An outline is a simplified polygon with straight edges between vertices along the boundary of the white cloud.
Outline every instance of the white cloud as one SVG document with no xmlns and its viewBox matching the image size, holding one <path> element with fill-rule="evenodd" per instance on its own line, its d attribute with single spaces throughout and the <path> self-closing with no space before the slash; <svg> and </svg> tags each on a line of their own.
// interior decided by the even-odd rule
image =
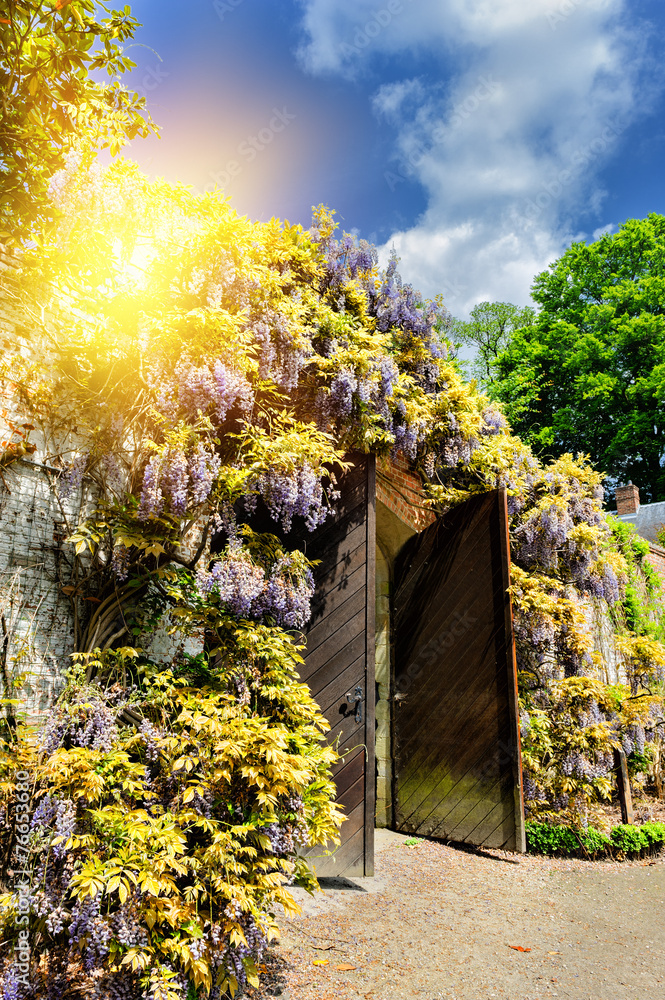
<svg viewBox="0 0 665 1000">
<path fill-rule="evenodd" d="M 647 112 L 658 83 L 644 72 L 647 64 L 645 44 L 628 24 L 624 0 L 367 0 L 305 0 L 304 26 L 309 40 L 299 55 L 310 72 L 352 74 L 368 68 L 373 53 L 448 52 L 450 71 L 439 79 L 408 78 L 383 85 L 374 95 L 373 108 L 395 128 L 395 160 L 385 165 L 383 181 L 394 198 L 407 178 L 421 183 L 428 193 L 428 208 L 413 228 L 393 234 L 387 245 L 396 245 L 403 275 L 429 296 L 442 290 L 451 310 L 462 315 L 484 297 L 526 302 L 533 276 L 557 257 L 573 237 L 573 218 L 597 232 L 606 229 L 602 215 L 606 192 L 597 184 L 598 169 L 620 150 L 622 132 L 637 116 Z"/>
<path fill-rule="evenodd" d="M 418 79 L 410 79 L 383 85 L 376 93 L 372 103 L 376 113 L 394 119 L 404 114 L 406 105 L 413 102 L 420 103 L 426 98 L 427 94 L 426 90 Z"/>
<path fill-rule="evenodd" d="M 592 240 L 596 241 L 605 235 L 609 235 L 617 231 L 617 226 L 611 223 L 600 227 L 595 230 L 592 235 Z"/>
<path fill-rule="evenodd" d="M 572 237 L 569 233 L 554 234 L 542 226 L 527 231 L 513 220 L 494 218 L 469 220 L 456 226 L 446 225 L 439 226 L 426 222 L 409 230 L 395 233 L 381 251 L 382 264 L 387 261 L 388 253 L 394 247 L 401 261 L 400 272 L 426 295 L 431 296 L 442 293 L 446 303 L 455 315 L 465 318 L 477 302 L 498 300 L 526 304 L 529 300 L 529 290 L 534 276 L 559 256 Z"/>
<path fill-rule="evenodd" d="M 301 47 L 299 55 L 306 68 L 313 73 L 334 72 L 354 73 L 358 64 L 373 52 L 398 52 L 408 49 L 422 49 L 434 46 L 448 48 L 465 45 L 482 46 L 494 44 L 497 39 L 518 31 L 526 25 L 538 22 L 553 30 L 548 24 L 546 17 L 560 5 L 575 10 L 578 5 L 594 8 L 602 8 L 614 4 L 615 0 L 558 0 L 499 0 L 300 0 L 304 8 L 303 27 L 307 40 Z"/>
</svg>

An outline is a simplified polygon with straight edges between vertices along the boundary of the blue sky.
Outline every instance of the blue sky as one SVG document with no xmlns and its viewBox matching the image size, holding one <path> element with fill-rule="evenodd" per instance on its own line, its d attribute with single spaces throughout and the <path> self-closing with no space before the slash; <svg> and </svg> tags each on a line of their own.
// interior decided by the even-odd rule
<svg viewBox="0 0 665 1000">
<path fill-rule="evenodd" d="M 187 5 L 169 0 L 136 0 L 131 10 L 143 24 L 129 53 L 138 65 L 128 82 L 145 95 L 162 132 L 161 139 L 136 140 L 127 152 L 149 173 L 203 189 L 218 184 L 239 212 L 261 220 L 276 216 L 309 225 L 312 206 L 323 202 L 336 210 L 342 227 L 378 244 L 385 256 L 394 245 L 401 259 L 400 272 L 427 296 L 441 293 L 453 314 L 465 317 L 476 302 L 488 299 L 527 304 L 532 278 L 576 239 L 590 239 L 630 218 L 665 212 L 662 178 L 665 158 L 665 69 L 661 56 L 665 34 L 665 11 L 660 0 L 282 0 L 191 0 Z"/>
</svg>

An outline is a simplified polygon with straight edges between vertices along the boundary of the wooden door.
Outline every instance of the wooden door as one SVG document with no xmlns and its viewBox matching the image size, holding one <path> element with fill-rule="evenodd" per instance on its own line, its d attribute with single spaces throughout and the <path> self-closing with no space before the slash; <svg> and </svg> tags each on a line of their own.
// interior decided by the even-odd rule
<svg viewBox="0 0 665 1000">
<path fill-rule="evenodd" d="M 524 852 L 525 848 L 516 677 L 509 584 L 509 541 L 505 491 L 494 491 L 474 497 L 439 520 L 407 543 L 396 564 L 394 606 L 395 684 L 393 721 L 395 818 L 398 831 Z"/>
<path fill-rule="evenodd" d="M 374 688 L 375 464 L 372 456 L 353 455 L 354 466 L 339 483 L 340 498 L 335 504 L 335 513 L 305 541 L 307 558 L 322 560 L 314 572 L 316 589 L 312 604 L 312 617 L 306 635 L 307 646 L 301 674 L 331 726 L 329 741 L 337 746 L 343 757 L 334 771 L 338 800 L 347 817 L 341 829 L 342 842 L 332 858 L 312 857 L 318 875 L 373 875 L 374 799 L 375 795 L 374 732 Z"/>
</svg>

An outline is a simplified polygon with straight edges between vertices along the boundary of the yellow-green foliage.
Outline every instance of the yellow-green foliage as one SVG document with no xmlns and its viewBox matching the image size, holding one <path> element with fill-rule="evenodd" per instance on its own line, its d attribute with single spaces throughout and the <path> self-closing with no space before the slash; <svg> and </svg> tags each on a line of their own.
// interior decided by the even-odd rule
<svg viewBox="0 0 665 1000">
<path fill-rule="evenodd" d="M 661 643 L 646 636 L 627 633 L 616 637 L 617 647 L 623 657 L 628 677 L 634 692 L 652 686 L 662 678 L 665 665 L 665 649 Z"/>
<path fill-rule="evenodd" d="M 530 642 L 523 641 L 520 660 L 520 680 L 525 693 L 544 684 L 547 679 L 557 677 L 564 665 L 564 661 L 585 662 L 589 671 L 599 665 L 599 655 L 594 646 L 594 639 L 587 616 L 575 596 L 565 596 L 565 588 L 555 580 L 540 573 L 528 572 L 514 564 L 511 574 L 512 580 L 511 593 L 518 634 L 524 641 L 530 633 Z"/>
<path fill-rule="evenodd" d="M 638 535 L 634 526 L 608 515 L 608 523 L 618 550 L 625 564 L 628 577 L 621 602 L 613 611 L 618 630 L 628 630 L 640 635 L 646 635 L 661 641 L 665 632 L 665 616 L 662 599 L 662 582 L 657 572 L 648 559 L 649 543 Z"/>
<path fill-rule="evenodd" d="M 331 800 L 334 790 L 328 770 L 336 755 L 323 738 L 328 727 L 306 687 L 297 680 L 298 652 L 288 638 L 267 627 L 252 632 L 241 626 L 235 630 L 237 645 L 253 658 L 254 674 L 248 661 L 249 700 L 239 700 L 224 669 L 211 671 L 212 684 L 202 687 L 141 662 L 129 648 L 113 659 L 97 651 L 97 684 L 81 687 L 81 671 L 75 673 L 46 734 L 64 720 L 83 726 L 94 717 L 96 704 L 113 705 L 120 666 L 131 671 L 138 685 L 128 715 L 145 719 L 139 732 L 122 714 L 110 748 L 68 745 L 38 755 L 32 742 L 19 742 L 3 755 L 3 801 L 12 802 L 11 771 L 18 765 L 30 770 L 35 786 L 34 805 L 46 794 L 56 801 L 75 803 L 76 832 L 67 839 L 52 828 L 38 826 L 32 841 L 36 862 L 64 840 L 73 873 L 62 905 L 73 907 L 87 897 L 102 899 L 100 919 L 110 927 L 115 914 L 130 914 L 143 931 L 141 946 L 129 947 L 111 939 L 109 963 L 144 974 L 167 991 L 171 967 L 182 969 L 194 984 L 212 988 L 211 943 L 193 956 L 189 946 L 199 938 L 209 942 L 212 927 L 220 943 L 243 944 L 248 925 L 271 939 L 275 933 L 274 906 L 297 910 L 283 882 L 297 874 L 308 878 L 305 861 L 275 854 L 265 829 L 278 822 L 286 829 L 307 831 L 310 844 L 338 842 L 339 812 Z M 15 914 L 16 897 L 5 895 L 2 901 L 6 922 Z M 231 971 L 215 985 L 234 991 L 237 983 Z M 244 961 L 248 982 L 257 982 L 251 955 Z M 41 919 L 37 929 L 47 940 L 58 941 Z"/>
<path fill-rule="evenodd" d="M 576 826 L 586 826 L 589 819 L 589 808 L 595 802 L 609 799 L 612 787 L 610 775 L 614 749 L 620 746 L 616 728 L 607 716 L 614 707 L 604 683 L 589 677 L 571 677 L 550 683 L 550 701 L 547 710 L 532 709 L 526 720 L 522 742 L 525 765 L 528 771 L 528 782 L 532 784 L 529 797 L 540 809 L 540 816 L 562 819 Z"/>
</svg>

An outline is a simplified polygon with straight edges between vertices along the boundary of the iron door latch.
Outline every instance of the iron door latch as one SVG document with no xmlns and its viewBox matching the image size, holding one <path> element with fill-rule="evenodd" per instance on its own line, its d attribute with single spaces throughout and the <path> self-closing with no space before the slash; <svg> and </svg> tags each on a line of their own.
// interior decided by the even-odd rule
<svg viewBox="0 0 665 1000">
<path fill-rule="evenodd" d="M 362 709 L 363 695 L 361 686 L 357 686 L 353 694 L 347 692 L 346 697 L 347 703 L 351 705 L 355 705 L 355 720 L 357 724 L 362 723 L 363 719 Z"/>
</svg>

